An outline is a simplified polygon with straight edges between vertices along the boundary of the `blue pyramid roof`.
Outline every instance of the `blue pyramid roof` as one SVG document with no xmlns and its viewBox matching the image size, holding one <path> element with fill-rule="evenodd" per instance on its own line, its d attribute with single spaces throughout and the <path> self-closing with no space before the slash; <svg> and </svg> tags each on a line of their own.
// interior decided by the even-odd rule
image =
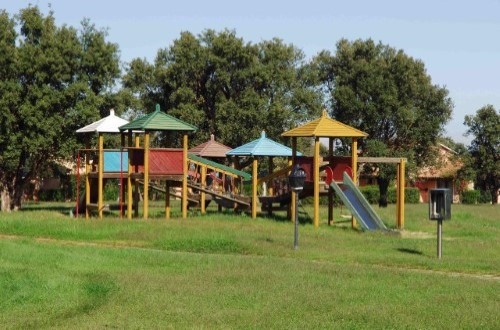
<svg viewBox="0 0 500 330">
<path fill-rule="evenodd" d="M 226 153 L 226 156 L 278 156 L 283 157 L 292 156 L 292 149 L 270 139 L 266 137 L 265 131 L 263 131 L 260 138 L 250 142 L 242 146 L 236 148 Z M 301 152 L 297 152 L 297 156 L 301 156 Z"/>
</svg>

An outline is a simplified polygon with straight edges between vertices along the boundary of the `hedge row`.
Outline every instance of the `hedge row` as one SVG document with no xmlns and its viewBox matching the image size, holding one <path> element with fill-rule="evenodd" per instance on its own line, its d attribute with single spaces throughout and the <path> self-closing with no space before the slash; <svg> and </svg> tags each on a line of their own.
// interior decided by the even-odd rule
<svg viewBox="0 0 500 330">
<path fill-rule="evenodd" d="M 488 191 L 472 190 L 470 190 L 462 192 L 461 196 L 461 200 L 463 204 L 470 204 L 487 203 L 491 203 L 492 200 L 491 193 Z"/>
<path fill-rule="evenodd" d="M 378 204 L 379 199 L 380 195 L 378 186 L 373 185 L 371 186 L 366 186 L 360 187 L 360 190 L 370 204 Z M 420 193 L 418 188 L 405 187 L 405 203 L 415 204 L 420 202 Z M 396 188 L 390 187 L 388 191 L 387 199 L 389 203 L 395 204 L 397 200 L 396 193 Z"/>
</svg>

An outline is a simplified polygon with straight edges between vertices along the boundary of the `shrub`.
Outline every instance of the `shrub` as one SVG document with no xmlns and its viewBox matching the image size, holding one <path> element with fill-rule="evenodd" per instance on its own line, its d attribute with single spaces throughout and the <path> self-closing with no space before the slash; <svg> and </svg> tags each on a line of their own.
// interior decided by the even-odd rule
<svg viewBox="0 0 500 330">
<path fill-rule="evenodd" d="M 480 191 L 478 190 L 470 190 L 462 192 L 461 198 L 463 204 L 477 204 L 479 200 L 480 196 Z"/>
<path fill-rule="evenodd" d="M 106 184 L 104 188 L 104 195 L 103 197 L 105 201 L 115 201 L 119 199 L 120 188 L 118 184 L 117 180 L 109 180 Z"/>
<path fill-rule="evenodd" d="M 378 186 L 374 185 L 371 185 L 367 186 L 359 187 L 359 188 L 361 192 L 370 204 L 377 204 L 379 199 L 380 193 L 379 195 L 379 190 Z"/>
<path fill-rule="evenodd" d="M 490 191 L 480 191 L 479 203 L 484 203 L 488 204 L 492 202 L 492 198 L 491 193 Z"/>
<path fill-rule="evenodd" d="M 420 201 L 420 192 L 418 188 L 410 187 L 406 187 L 405 190 L 405 203 L 416 204 L 418 204 Z"/>
</svg>

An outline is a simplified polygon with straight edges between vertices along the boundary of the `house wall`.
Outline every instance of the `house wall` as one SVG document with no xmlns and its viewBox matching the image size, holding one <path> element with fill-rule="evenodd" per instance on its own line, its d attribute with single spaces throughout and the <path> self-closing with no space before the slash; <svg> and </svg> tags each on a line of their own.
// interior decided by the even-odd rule
<svg viewBox="0 0 500 330">
<path fill-rule="evenodd" d="M 453 180 L 451 179 L 425 179 L 416 182 L 414 186 L 419 188 L 420 194 L 420 203 L 429 203 L 429 189 L 444 188 L 451 189 L 453 198 L 453 203 L 459 203 L 460 201 L 459 196 L 454 187 Z"/>
</svg>

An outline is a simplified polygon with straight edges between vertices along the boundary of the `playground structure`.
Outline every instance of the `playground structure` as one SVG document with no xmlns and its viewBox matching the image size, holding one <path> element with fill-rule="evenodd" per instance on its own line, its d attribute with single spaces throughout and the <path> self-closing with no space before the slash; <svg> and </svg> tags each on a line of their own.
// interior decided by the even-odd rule
<svg viewBox="0 0 500 330">
<path fill-rule="evenodd" d="M 110 110 L 110 115 L 84 127 L 77 130 L 77 133 L 98 133 L 98 149 L 91 149 L 89 145 L 84 149 L 78 150 L 77 163 L 77 168 L 80 168 L 81 154 L 83 152 L 85 156 L 85 196 L 84 203 L 81 203 L 79 195 L 79 170 L 77 173 L 77 196 L 76 213 L 77 215 L 84 205 L 86 217 L 88 218 L 91 210 L 97 210 L 99 217 L 102 218 L 102 213 L 104 208 L 103 199 L 103 194 L 104 180 L 111 178 L 121 178 L 121 173 L 120 166 L 123 162 L 120 158 L 123 154 L 118 150 L 104 150 L 104 134 L 119 134 L 118 127 L 127 123 L 127 121 L 115 115 L 114 110 Z"/>
<path fill-rule="evenodd" d="M 326 112 L 318 119 L 281 135 L 292 137 L 292 149 L 267 138 L 264 131 L 259 138 L 224 154 L 228 157 L 233 157 L 234 168 L 188 152 L 188 133 L 195 132 L 197 128 L 160 111 L 158 105 L 156 111 L 129 123 L 113 114 L 79 130 L 78 133 L 99 132 L 98 149 L 82 149 L 78 153 L 85 152 L 85 204 L 77 203 L 77 211 L 84 208 L 86 217 L 95 209 L 102 219 L 104 180 L 112 178 L 120 180 L 120 216 L 125 212 L 122 207 L 126 207 L 127 217 L 138 216 L 139 186 L 143 191 L 143 218 L 148 219 L 149 189 L 165 192 L 165 217 L 170 219 L 170 199 L 172 195 L 181 199 L 182 218 L 186 218 L 189 205 L 199 207 L 202 214 L 206 213 L 206 207 L 210 201 L 215 201 L 219 206 L 241 211 L 250 211 L 252 218 L 256 217 L 258 204 L 271 215 L 274 210 L 287 210 L 291 219 L 295 218 L 295 192 L 289 190 L 287 179 L 293 165 L 299 165 L 306 173 L 305 185 L 299 197 L 314 196 L 314 213 L 313 222 L 316 229 L 319 225 L 319 195 L 328 195 L 328 225 L 333 223 L 333 194 L 337 193 L 353 214 L 352 225 L 356 225 L 355 218 L 364 229 L 384 229 L 383 223 L 375 216 L 368 203 L 359 200 L 360 193 L 356 187 L 357 164 L 361 162 L 398 162 L 397 227 L 404 228 L 404 173 L 405 159 L 357 157 L 357 138 L 366 137 L 365 133 L 327 117 Z M 183 133 L 183 148 L 150 148 L 150 134 L 155 131 L 178 131 Z M 352 137 L 351 157 L 333 157 L 333 140 L 338 137 Z M 297 150 L 297 137 L 314 137 L 314 157 L 303 157 Z M 114 133 L 121 132 L 121 149 L 103 149 L 103 133 Z M 203 152 L 212 159 L 221 159 L 224 152 L 211 150 L 215 140 L 212 135 L 209 141 L 191 150 Z M 319 137 L 329 137 L 329 155 L 323 159 L 319 155 Z M 258 178 L 258 158 L 269 157 L 268 174 Z M 286 157 L 288 165 L 275 171 L 273 157 Z M 242 157 L 247 158 L 243 163 L 252 164 L 252 175 L 240 170 Z M 251 181 L 251 196 L 245 196 L 244 181 Z M 351 184 L 347 181 L 346 176 L 352 178 Z M 207 149 L 214 153 L 207 154 Z M 143 143 L 141 148 L 141 134 Z"/>
<path fill-rule="evenodd" d="M 257 195 L 258 185 L 269 180 L 264 179 L 258 180 L 258 159 L 264 157 L 268 157 L 269 162 L 268 165 L 268 179 L 283 177 L 283 175 L 287 175 L 290 169 L 288 167 L 274 174 L 274 170 L 273 157 L 288 157 L 292 156 L 292 151 L 290 148 L 280 144 L 266 137 L 265 131 L 263 131 L 260 138 L 232 150 L 226 154 L 229 157 L 234 157 L 234 162 L 236 169 L 241 167 L 239 160 L 240 157 L 249 157 L 252 165 L 252 181 L 251 214 L 252 218 L 256 218 L 257 212 L 258 197 Z M 264 194 L 268 194 L 272 197 L 274 193 L 273 186 L 269 184 L 269 189 L 264 189 Z"/>
<path fill-rule="evenodd" d="M 332 175 L 336 166 L 333 154 L 333 143 L 335 138 L 352 138 L 351 149 L 350 166 L 352 181 L 350 191 L 357 190 L 356 186 L 357 176 L 358 152 L 357 143 L 359 138 L 367 137 L 367 133 L 361 131 L 332 119 L 327 116 L 326 111 L 325 110 L 320 118 L 283 133 L 282 136 L 292 138 L 292 147 L 293 151 L 292 160 L 293 165 L 297 164 L 301 166 L 300 160 L 297 156 L 297 137 L 303 137 L 314 138 L 314 153 L 312 167 L 308 172 L 312 172 L 312 187 L 314 199 L 314 213 L 313 222 L 316 229 L 319 225 L 319 199 L 321 191 L 320 184 L 320 168 L 323 168 Z M 402 228 L 404 221 L 404 166 L 405 162 L 404 159 L 399 161 L 398 172 L 397 217 L 398 228 Z M 322 164 L 319 153 L 320 147 L 320 138 L 329 138 L 328 157 L 324 160 L 327 160 L 331 169 L 328 169 Z M 371 212 L 364 212 L 367 204 L 363 203 L 349 204 L 350 198 L 342 198 L 351 210 L 357 209 L 358 219 L 363 214 L 368 214 Z M 334 189 L 327 189 L 328 199 L 328 224 L 333 223 L 333 195 Z M 291 210 L 295 210 L 295 192 L 291 192 L 291 201 L 292 205 Z M 352 216 L 352 227 L 356 227 L 355 216 Z M 376 158 L 372 158 L 374 162 L 382 162 L 384 159 Z M 340 189 L 336 192 L 341 195 L 344 194 L 345 190 Z M 329 182 L 324 182 L 329 186 Z M 292 214 L 292 219 L 294 218 L 294 214 Z M 342 171 L 336 170 L 337 173 Z M 361 224 L 365 223 L 361 220 Z"/>
</svg>

